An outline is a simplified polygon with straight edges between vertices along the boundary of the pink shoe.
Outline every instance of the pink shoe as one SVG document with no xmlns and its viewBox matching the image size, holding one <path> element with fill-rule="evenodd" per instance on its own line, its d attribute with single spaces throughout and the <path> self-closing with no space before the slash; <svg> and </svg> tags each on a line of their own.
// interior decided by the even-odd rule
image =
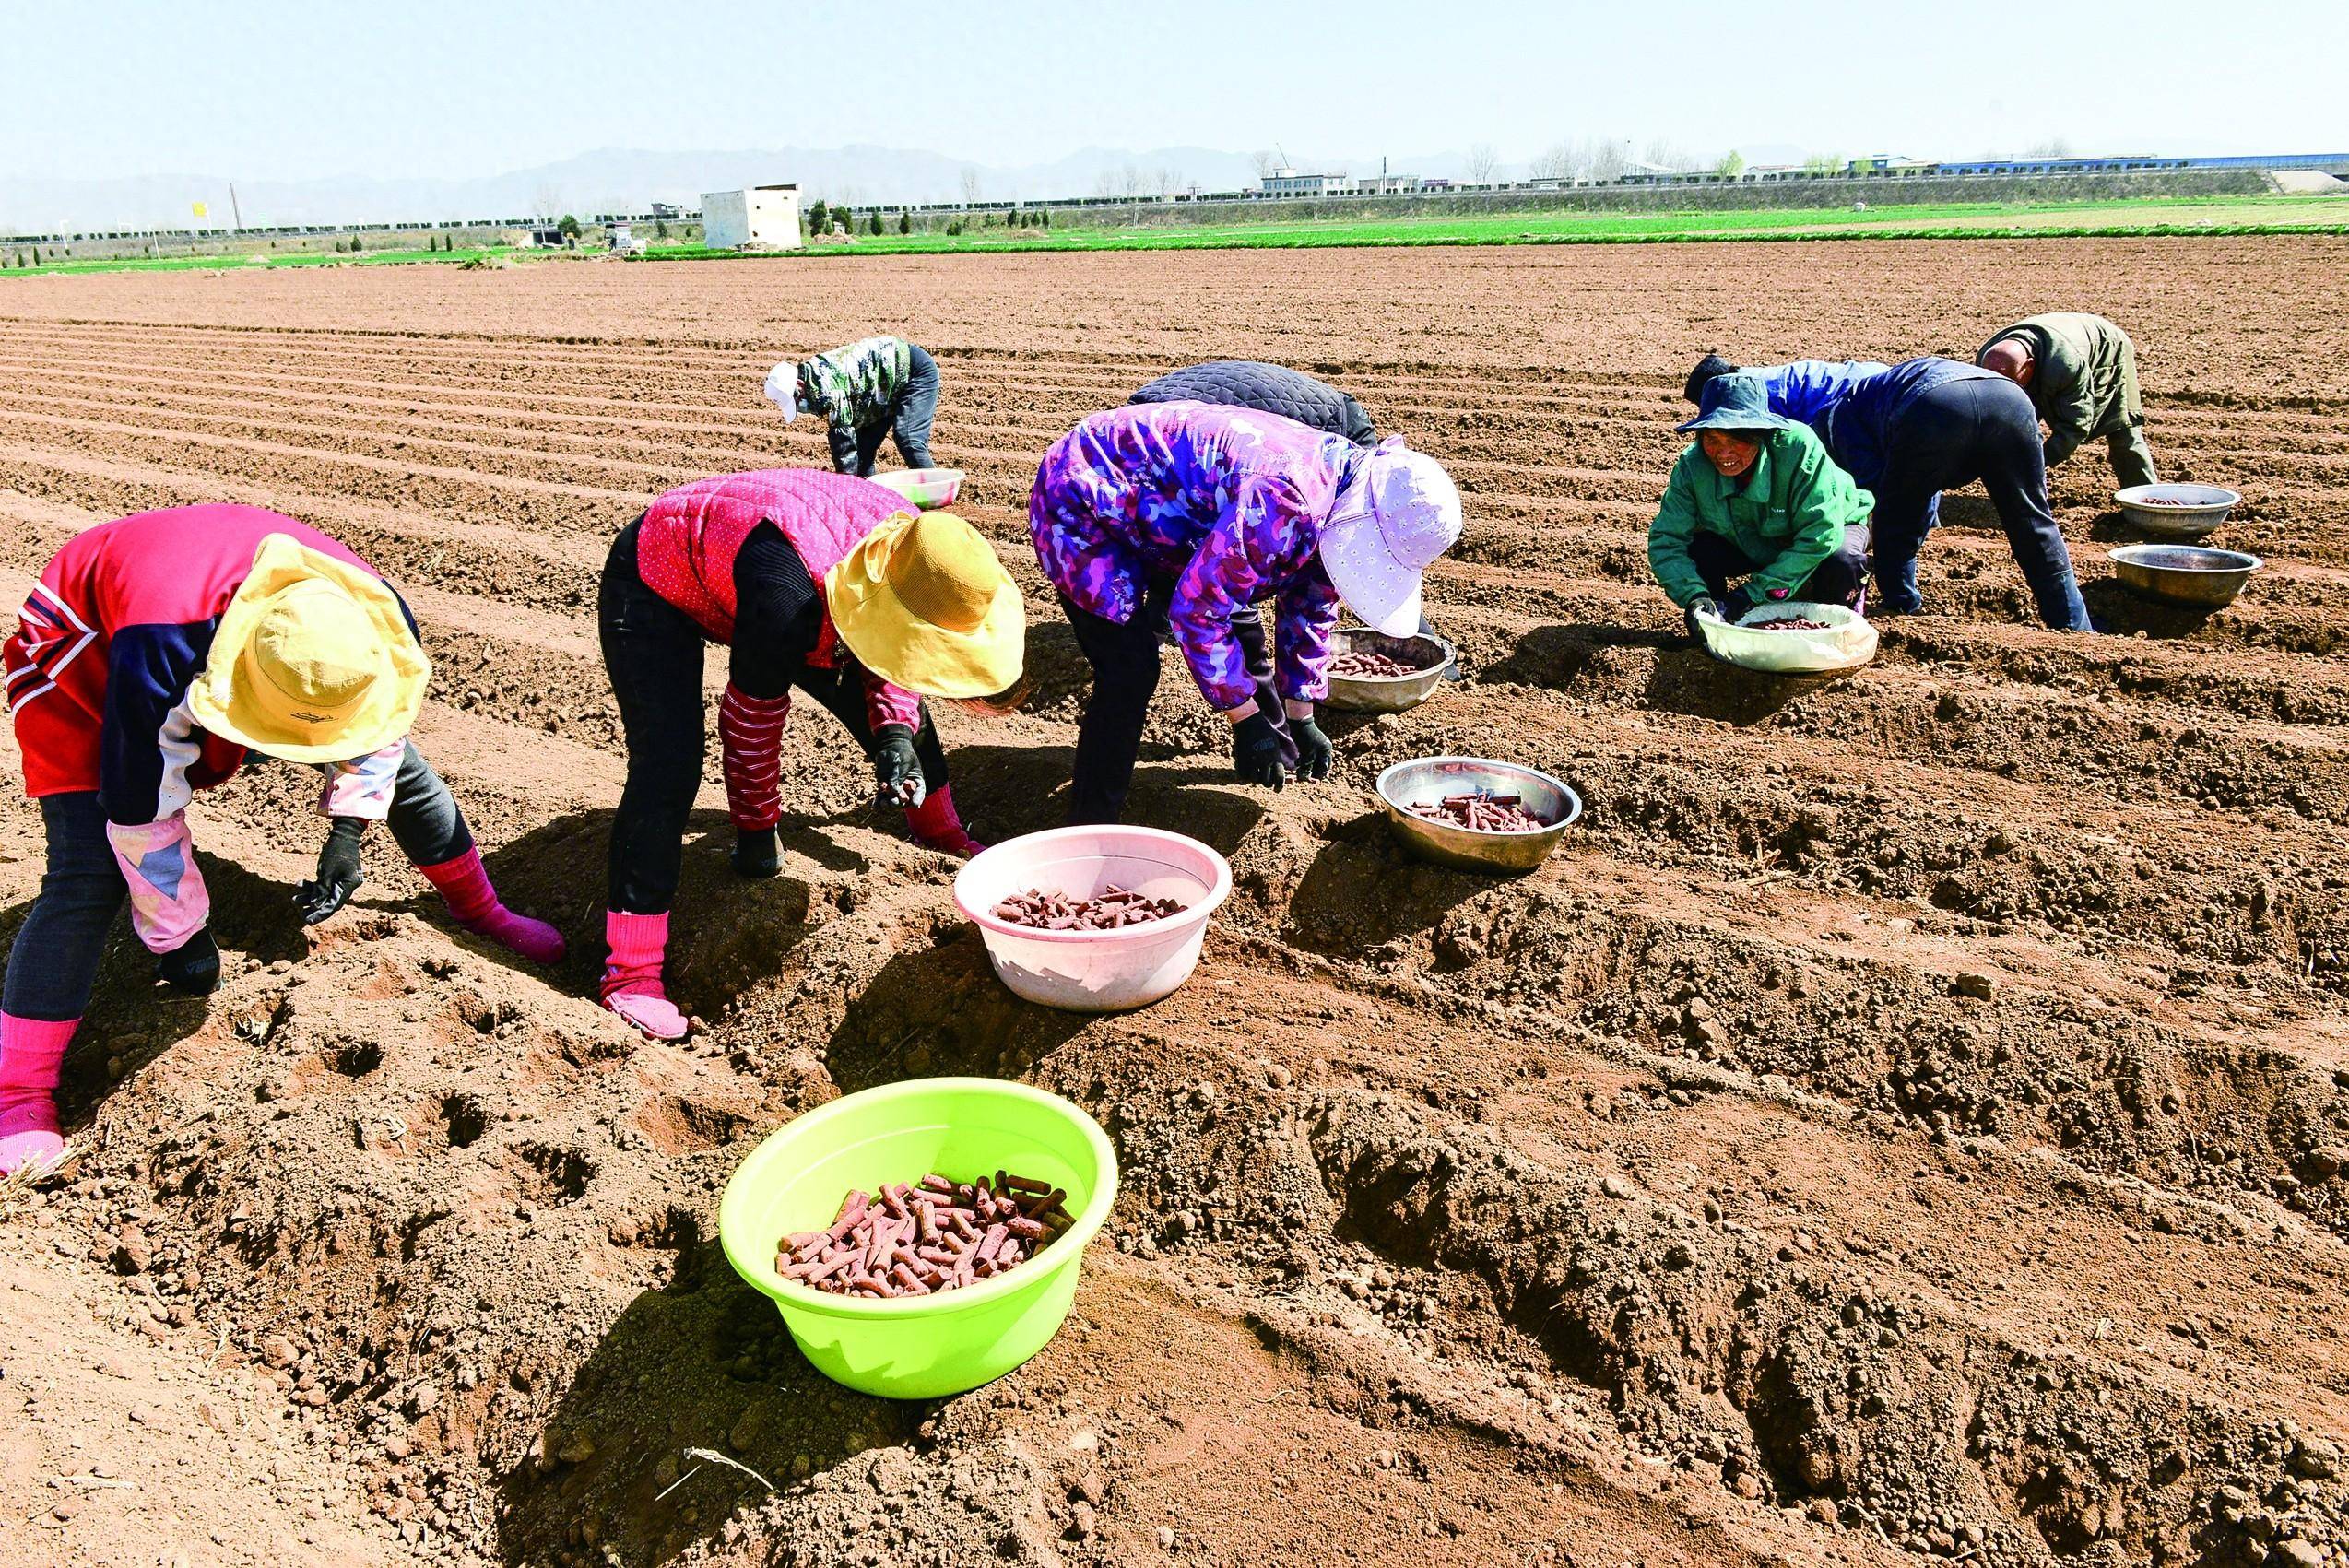
<svg viewBox="0 0 2349 1568">
<path fill-rule="evenodd" d="M 620 991 L 603 996 L 603 1005 L 649 1037 L 665 1041 L 681 1039 L 689 1032 L 688 1020 L 658 991 Z"/>
<path fill-rule="evenodd" d="M 568 949 L 562 935 L 549 924 L 516 914 L 502 903 L 487 876 L 477 847 L 469 847 L 461 856 L 435 865 L 417 868 L 440 892 L 458 926 L 495 941 L 531 961 L 549 966 L 561 961 Z"/>
<path fill-rule="evenodd" d="M 667 914 L 645 914 L 607 911 L 607 939 L 609 955 L 598 991 L 603 1005 L 651 1037 L 663 1040 L 679 1040 L 688 1033 L 688 1020 L 666 996 L 661 978 L 669 921 Z"/>
<path fill-rule="evenodd" d="M 59 1080 L 63 1056 L 80 1020 L 36 1020 L 0 1013 L 0 1177 L 22 1173 L 36 1177 L 51 1173 L 63 1161 L 65 1150 L 53 1093 Z"/>
</svg>

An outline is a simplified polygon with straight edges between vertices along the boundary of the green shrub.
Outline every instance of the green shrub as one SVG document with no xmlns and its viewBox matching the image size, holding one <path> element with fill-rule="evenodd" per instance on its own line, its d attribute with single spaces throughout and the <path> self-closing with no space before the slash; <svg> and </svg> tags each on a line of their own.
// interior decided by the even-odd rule
<svg viewBox="0 0 2349 1568">
<path fill-rule="evenodd" d="M 898 227 L 898 232 L 902 235 L 910 235 L 912 228 L 910 210 L 901 212 Z"/>
</svg>

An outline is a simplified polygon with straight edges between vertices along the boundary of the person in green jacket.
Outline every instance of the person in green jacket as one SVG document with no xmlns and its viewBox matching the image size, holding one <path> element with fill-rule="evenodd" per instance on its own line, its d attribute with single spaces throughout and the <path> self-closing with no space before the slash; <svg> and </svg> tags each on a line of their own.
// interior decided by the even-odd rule
<svg viewBox="0 0 2349 1568">
<path fill-rule="evenodd" d="M 1834 462 L 1811 429 L 1769 412 L 1767 383 L 1759 376 L 1738 373 L 1721 377 L 1708 393 L 1710 411 L 1677 428 L 1698 437 L 1677 460 L 1647 539 L 1650 566 L 1670 599 L 1683 610 L 1691 638 L 1702 642 L 1701 617 L 1738 621 L 1758 605 L 1790 600 L 1864 607 L 1872 497 Z"/>
<path fill-rule="evenodd" d="M 787 425 L 804 409 L 824 415 L 835 472 L 870 477 L 883 439 L 893 434 L 900 454 L 910 469 L 933 467 L 929 442 L 939 395 L 939 373 L 934 359 L 921 348 L 900 337 L 885 336 L 864 339 L 802 361 L 785 361 L 773 367 L 765 383 L 765 395 L 782 409 Z"/>
<path fill-rule="evenodd" d="M 2083 312 L 2050 312 L 2025 319 L 1995 335 L 1978 352 L 1977 363 L 2023 386 L 2048 431 L 2043 444 L 2045 464 L 2051 470 L 2092 435 L 2105 438 L 2115 479 L 2122 488 L 2156 483 L 2155 470 L 2143 430 L 2144 418 L 2132 341 L 2119 326 L 2104 317 Z"/>
</svg>

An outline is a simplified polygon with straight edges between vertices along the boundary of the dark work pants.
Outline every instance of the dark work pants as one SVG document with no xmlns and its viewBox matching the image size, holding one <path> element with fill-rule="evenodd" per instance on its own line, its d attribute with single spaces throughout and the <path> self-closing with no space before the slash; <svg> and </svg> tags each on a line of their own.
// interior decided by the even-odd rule
<svg viewBox="0 0 2349 1568">
<path fill-rule="evenodd" d="M 54 1022 L 78 1019 L 87 1009 L 109 933 L 128 891 L 105 834 L 105 819 L 95 791 L 43 796 L 39 802 L 45 828 L 47 858 L 41 888 L 10 950 L 4 987 L 0 985 L 0 1009 L 15 1016 Z"/>
<path fill-rule="evenodd" d="M 1870 530 L 1866 525 L 1846 525 L 1839 549 L 1825 558 L 1789 596 L 1796 601 L 1858 607 L 1866 584 Z M 1692 563 L 1717 601 L 1726 595 L 1735 579 L 1741 579 L 1772 564 L 1748 557 L 1731 538 L 1701 530 L 1690 537 L 1688 551 Z"/>
<path fill-rule="evenodd" d="M 57 1021 L 80 1018 L 88 1008 L 109 933 L 128 892 L 106 834 L 106 821 L 96 791 L 81 791 L 41 796 L 46 843 L 46 862 L 41 886 L 11 949 L 0 992 L 0 1010 L 23 1018 Z M 473 841 L 451 794 L 411 742 L 405 750 L 387 821 L 400 850 L 416 865 L 431 867 L 464 855 Z"/>
<path fill-rule="evenodd" d="M 1121 624 L 1083 609 L 1062 594 L 1060 602 L 1093 672 L 1093 686 L 1083 714 L 1076 747 L 1068 819 L 1071 825 L 1111 823 L 1121 819 L 1150 704 L 1160 677 L 1162 643 L 1168 632 L 1172 583 L 1153 583 L 1130 621 Z M 1251 606 L 1234 620 L 1260 710 L 1270 716 L 1281 736 L 1282 764 L 1293 771 L 1298 759 L 1281 700 L 1275 687 L 1269 644 L 1260 612 Z"/>
<path fill-rule="evenodd" d="M 672 906 L 680 873 L 683 832 L 702 781 L 705 747 L 702 691 L 705 638 L 699 625 L 644 584 L 638 571 L 633 523 L 617 539 L 599 584 L 599 631 L 604 658 L 619 705 L 628 756 L 626 781 L 611 829 L 608 860 L 608 907 L 631 914 L 663 914 Z M 860 667 L 844 658 L 836 669 L 803 666 L 792 684 L 812 696 L 839 719 L 868 757 L 873 744 Z M 949 783 L 945 754 L 926 704 L 914 742 L 927 789 L 934 794 Z"/>
<path fill-rule="evenodd" d="M 1888 609 L 1911 612 L 1920 607 L 1915 563 L 1928 532 L 1936 525 L 1941 493 L 1978 479 L 1989 494 L 2045 624 L 2060 631 L 2092 629 L 2065 543 L 2048 505 L 2043 452 L 2036 415 L 2023 389 L 2001 378 L 1953 381 L 1923 390 L 1892 419 L 1884 439 L 1889 470 L 1874 489 L 1873 537 L 1875 575 Z"/>
<path fill-rule="evenodd" d="M 862 429 L 849 430 L 835 422 L 830 427 L 829 435 L 836 472 L 871 477 L 883 439 L 892 433 L 899 452 L 909 469 L 934 467 L 929 443 L 940 390 L 940 378 L 934 358 L 918 346 L 909 346 L 911 371 L 908 383 L 894 400 L 888 419 Z"/>
</svg>

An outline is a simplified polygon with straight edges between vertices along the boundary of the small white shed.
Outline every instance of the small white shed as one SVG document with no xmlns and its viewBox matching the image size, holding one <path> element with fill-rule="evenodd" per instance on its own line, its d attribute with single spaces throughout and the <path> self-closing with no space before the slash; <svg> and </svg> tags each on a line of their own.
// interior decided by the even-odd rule
<svg viewBox="0 0 2349 1568">
<path fill-rule="evenodd" d="M 793 183 L 702 194 L 703 244 L 713 248 L 796 249 L 802 245 L 798 186 Z"/>
</svg>

